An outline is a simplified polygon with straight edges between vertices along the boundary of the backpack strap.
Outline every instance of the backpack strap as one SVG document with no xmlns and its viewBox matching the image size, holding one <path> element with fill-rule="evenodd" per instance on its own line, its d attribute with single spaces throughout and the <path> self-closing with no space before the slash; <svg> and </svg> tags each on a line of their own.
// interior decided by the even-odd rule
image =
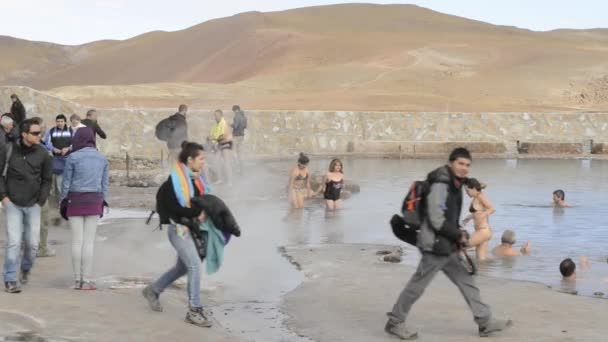
<svg viewBox="0 0 608 342">
<path fill-rule="evenodd" d="M 146 220 L 146 225 L 149 225 L 154 215 L 158 213 L 154 210 L 152 210 L 149 215 L 147 219 Z M 162 230 L 162 226 L 159 222 L 158 226 L 153 229 L 153 231 L 160 230 Z"/>
<path fill-rule="evenodd" d="M 2 173 L 2 177 L 6 178 L 7 176 L 8 168 L 10 159 L 12 155 L 13 149 L 13 143 L 9 143 L 7 144 L 6 145 L 6 155 L 5 164 Z"/>
</svg>

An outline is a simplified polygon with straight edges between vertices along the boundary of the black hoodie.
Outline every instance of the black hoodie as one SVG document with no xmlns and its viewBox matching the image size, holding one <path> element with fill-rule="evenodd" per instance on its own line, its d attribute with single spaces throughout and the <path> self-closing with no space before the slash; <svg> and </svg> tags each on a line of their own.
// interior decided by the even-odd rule
<svg viewBox="0 0 608 342">
<path fill-rule="evenodd" d="M 38 144 L 29 147 L 16 143 L 8 143 L 12 145 L 12 151 L 8 165 L 6 178 L 1 175 L 6 162 L 6 146 L 0 150 L 0 201 L 7 197 L 16 205 L 24 207 L 30 207 L 37 203 L 42 207 L 48 198 L 50 192 L 52 181 L 52 160 L 48 152 L 43 146 Z"/>
</svg>

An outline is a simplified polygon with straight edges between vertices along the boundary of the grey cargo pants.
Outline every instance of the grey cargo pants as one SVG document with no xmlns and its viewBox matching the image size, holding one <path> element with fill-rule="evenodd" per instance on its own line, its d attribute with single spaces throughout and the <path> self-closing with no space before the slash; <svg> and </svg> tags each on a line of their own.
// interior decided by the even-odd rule
<svg viewBox="0 0 608 342">
<path fill-rule="evenodd" d="M 489 322 L 491 317 L 490 308 L 481 301 L 479 289 L 475 286 L 473 278 L 462 263 L 458 254 L 454 253 L 449 256 L 441 256 L 429 253 L 424 253 L 416 271 L 400 295 L 392 311 L 388 313 L 390 320 L 396 324 L 404 322 L 413 304 L 419 299 L 435 276 L 439 271 L 443 271 L 446 276 L 458 287 L 473 314 L 475 322 L 480 326 Z"/>
</svg>

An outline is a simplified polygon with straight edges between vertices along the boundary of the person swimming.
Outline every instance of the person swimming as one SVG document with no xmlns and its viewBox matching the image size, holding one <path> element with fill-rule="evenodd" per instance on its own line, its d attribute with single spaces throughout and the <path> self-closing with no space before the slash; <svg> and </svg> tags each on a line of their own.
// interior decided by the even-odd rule
<svg viewBox="0 0 608 342">
<path fill-rule="evenodd" d="M 295 209 L 300 209 L 304 207 L 304 201 L 312 192 L 310 182 L 310 174 L 307 166 L 310 160 L 304 153 L 300 153 L 296 166 L 292 170 L 290 174 L 289 185 L 289 195 L 292 206 Z"/>
<path fill-rule="evenodd" d="M 566 258 L 560 263 L 559 268 L 563 280 L 569 281 L 573 281 L 576 280 L 576 265 L 572 259 L 570 258 Z"/>
<path fill-rule="evenodd" d="M 554 207 L 559 208 L 563 208 L 572 207 L 569 203 L 565 201 L 565 193 L 563 190 L 559 189 L 553 192 L 553 203 Z"/>
<path fill-rule="evenodd" d="M 493 205 L 482 191 L 486 186 L 482 184 L 475 178 L 470 178 L 465 181 L 467 195 L 472 198 L 472 201 L 469 210 L 470 214 L 463 222 L 463 226 L 466 226 L 470 221 L 474 221 L 474 231 L 469 242 L 469 247 L 475 247 L 476 251 L 476 256 L 478 260 L 485 260 L 487 257 L 489 245 L 489 241 L 493 235 L 489 223 L 489 216 L 495 212 Z"/>
<path fill-rule="evenodd" d="M 340 159 L 333 159 L 330 164 L 329 168 L 317 193 L 323 192 L 326 203 L 327 209 L 332 210 L 339 209 L 342 203 L 341 196 L 341 191 L 344 186 L 343 165 Z"/>
<path fill-rule="evenodd" d="M 525 242 L 519 251 L 515 250 L 513 246 L 516 242 L 516 236 L 514 231 L 510 230 L 505 230 L 501 238 L 501 245 L 495 247 L 492 251 L 492 255 L 499 257 L 511 257 L 530 254 L 531 248 L 529 242 Z"/>
</svg>

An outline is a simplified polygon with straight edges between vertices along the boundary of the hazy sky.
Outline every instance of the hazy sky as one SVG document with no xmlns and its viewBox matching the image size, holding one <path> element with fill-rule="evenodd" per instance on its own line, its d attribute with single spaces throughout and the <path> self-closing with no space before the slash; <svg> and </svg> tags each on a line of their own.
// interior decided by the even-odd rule
<svg viewBox="0 0 608 342">
<path fill-rule="evenodd" d="M 411 3 L 442 12 L 502 25 L 509 25 L 536 30 L 549 30 L 559 28 L 585 28 L 608 27 L 608 0 L 438 0 L 392 1 L 262 0 L 172 0 L 168 1 L 146 0 L 0 0 L 0 35 L 7 35 L 25 39 L 45 41 L 66 44 L 77 44 L 102 39 L 123 39 L 154 30 L 179 30 L 215 18 L 228 16 L 247 11 L 273 11 L 301 7 L 346 2 L 401 3 Z"/>
</svg>

